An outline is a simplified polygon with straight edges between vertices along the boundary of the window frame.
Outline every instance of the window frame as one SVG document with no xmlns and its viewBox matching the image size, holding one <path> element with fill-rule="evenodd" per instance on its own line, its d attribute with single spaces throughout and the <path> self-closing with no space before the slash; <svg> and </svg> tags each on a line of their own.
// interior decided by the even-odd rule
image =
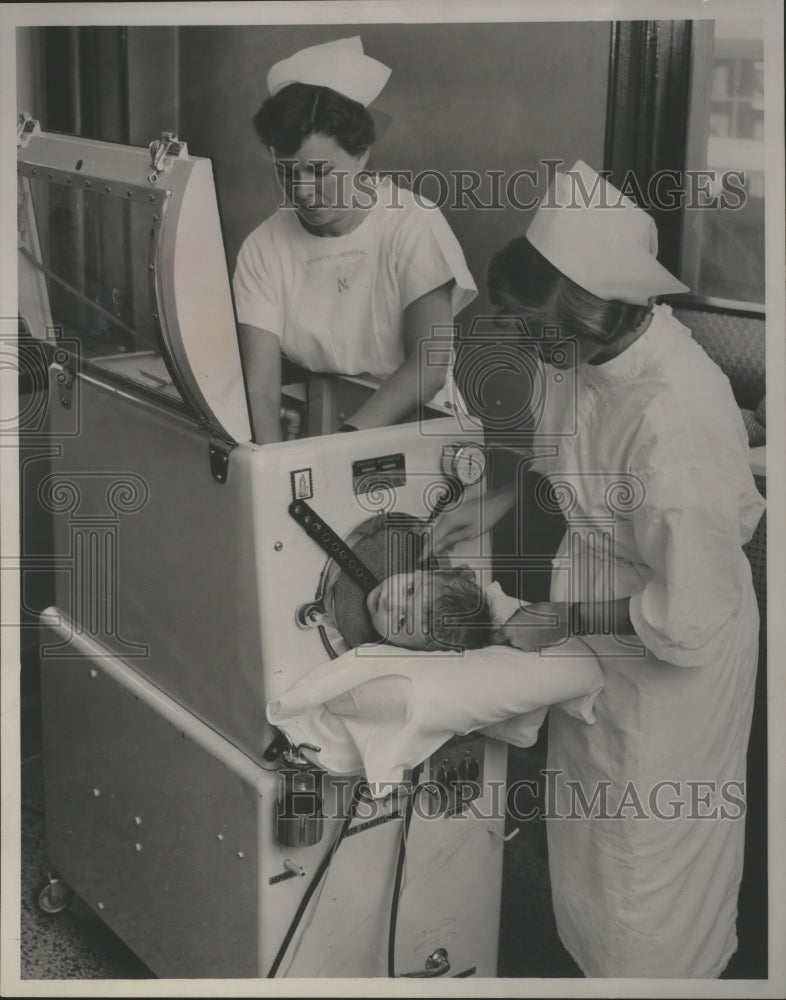
<svg viewBox="0 0 786 1000">
<path fill-rule="evenodd" d="M 693 20 L 679 21 L 612 21 L 604 157 L 604 167 L 613 183 L 620 187 L 627 173 L 632 171 L 641 187 L 645 188 L 655 173 L 663 169 L 684 171 L 687 165 L 695 26 Z M 678 275 L 682 272 L 685 208 L 681 207 L 667 211 L 652 208 L 650 213 L 658 226 L 660 263 Z M 765 318 L 765 304 L 686 293 L 664 299 L 683 308 L 708 310 L 742 316 Z"/>
</svg>

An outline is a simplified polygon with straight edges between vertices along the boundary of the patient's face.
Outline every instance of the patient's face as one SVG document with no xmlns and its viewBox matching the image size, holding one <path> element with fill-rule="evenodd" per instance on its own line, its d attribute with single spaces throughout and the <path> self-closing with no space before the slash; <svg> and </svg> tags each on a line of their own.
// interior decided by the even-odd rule
<svg viewBox="0 0 786 1000">
<path fill-rule="evenodd" d="M 367 605 L 373 626 L 379 634 L 389 642 L 412 650 L 424 650 L 429 646 L 430 637 L 426 630 L 428 608 L 431 602 L 431 575 L 423 571 L 397 574 L 386 578 L 367 596 Z"/>
</svg>

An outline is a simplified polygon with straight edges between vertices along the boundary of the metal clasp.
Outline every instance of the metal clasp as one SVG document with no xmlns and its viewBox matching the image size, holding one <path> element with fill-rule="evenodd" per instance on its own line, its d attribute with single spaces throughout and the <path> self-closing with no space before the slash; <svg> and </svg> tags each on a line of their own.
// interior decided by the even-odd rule
<svg viewBox="0 0 786 1000">
<path fill-rule="evenodd" d="M 25 148 L 31 136 L 40 133 L 40 126 L 38 121 L 33 119 L 31 115 L 25 112 L 18 113 L 17 124 L 17 146 L 21 148 Z"/>
<path fill-rule="evenodd" d="M 74 371 L 67 367 L 62 365 L 52 365 L 52 370 L 56 372 L 55 379 L 57 386 L 57 392 L 60 403 L 66 409 L 71 409 L 73 400 L 73 387 L 75 375 Z"/>
<path fill-rule="evenodd" d="M 151 157 L 152 170 L 148 175 L 148 180 L 151 184 L 155 184 L 164 172 L 170 169 L 172 161 L 177 158 L 185 158 L 187 154 L 187 147 L 185 142 L 181 142 L 173 132 L 163 132 L 160 139 L 150 143 L 149 149 Z"/>
<path fill-rule="evenodd" d="M 302 743 L 295 746 L 290 743 L 290 748 L 283 752 L 283 758 L 286 763 L 299 769 L 312 769 L 314 766 L 309 759 L 303 755 L 302 750 L 307 749 L 317 753 L 321 752 L 321 747 L 308 743 Z"/>
<path fill-rule="evenodd" d="M 443 975 L 450 970 L 450 964 L 447 950 L 443 948 L 437 948 L 426 959 L 424 971 L 418 972 L 402 973 L 401 976 L 405 978 L 430 978 Z"/>
</svg>

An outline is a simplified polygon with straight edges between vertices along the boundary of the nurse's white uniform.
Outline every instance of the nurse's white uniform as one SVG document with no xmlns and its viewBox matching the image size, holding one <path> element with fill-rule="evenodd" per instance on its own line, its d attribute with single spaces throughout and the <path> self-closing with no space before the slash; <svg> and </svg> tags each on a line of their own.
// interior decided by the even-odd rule
<svg viewBox="0 0 786 1000">
<path fill-rule="evenodd" d="M 356 229 L 339 237 L 317 237 L 304 230 L 293 209 L 281 208 L 245 239 L 239 254 L 233 280 L 238 322 L 270 331 L 280 338 L 283 353 L 292 361 L 312 372 L 358 375 L 366 373 L 384 380 L 404 362 L 403 310 L 425 294 L 452 280 L 452 308 L 454 316 L 476 296 L 477 290 L 457 240 L 439 210 L 384 178 L 374 188 L 376 200 Z M 358 197 L 370 201 L 368 192 L 358 191 Z"/>
<path fill-rule="evenodd" d="M 557 434 L 558 456 L 538 464 L 550 477 L 568 517 L 568 531 L 553 568 L 553 601 L 599 601 L 630 597 L 630 615 L 637 635 L 619 639 L 587 636 L 599 658 L 606 686 L 595 703 L 597 725 L 587 726 L 556 708 L 549 722 L 549 854 L 555 916 L 562 941 L 586 975 L 596 977 L 717 977 L 736 948 L 735 918 L 744 844 L 744 786 L 757 657 L 758 614 L 748 562 L 740 546 L 751 536 L 764 508 L 747 464 L 747 437 L 727 380 L 665 306 L 658 306 L 648 330 L 620 355 L 599 366 L 585 365 L 555 382 L 555 369 L 543 369 L 550 386 L 540 429 Z"/>
</svg>

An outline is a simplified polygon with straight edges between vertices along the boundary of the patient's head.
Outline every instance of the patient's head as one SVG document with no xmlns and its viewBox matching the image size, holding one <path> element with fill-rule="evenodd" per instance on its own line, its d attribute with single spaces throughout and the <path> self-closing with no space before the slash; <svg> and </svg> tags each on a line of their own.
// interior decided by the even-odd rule
<svg viewBox="0 0 786 1000">
<path fill-rule="evenodd" d="M 392 644 L 414 650 L 432 650 L 449 648 L 472 649 L 491 644 L 491 610 L 483 592 L 476 582 L 473 571 L 467 568 L 451 568 L 443 570 L 421 570 L 393 575 L 384 579 L 368 596 L 367 605 L 373 626 L 382 637 Z"/>
</svg>

